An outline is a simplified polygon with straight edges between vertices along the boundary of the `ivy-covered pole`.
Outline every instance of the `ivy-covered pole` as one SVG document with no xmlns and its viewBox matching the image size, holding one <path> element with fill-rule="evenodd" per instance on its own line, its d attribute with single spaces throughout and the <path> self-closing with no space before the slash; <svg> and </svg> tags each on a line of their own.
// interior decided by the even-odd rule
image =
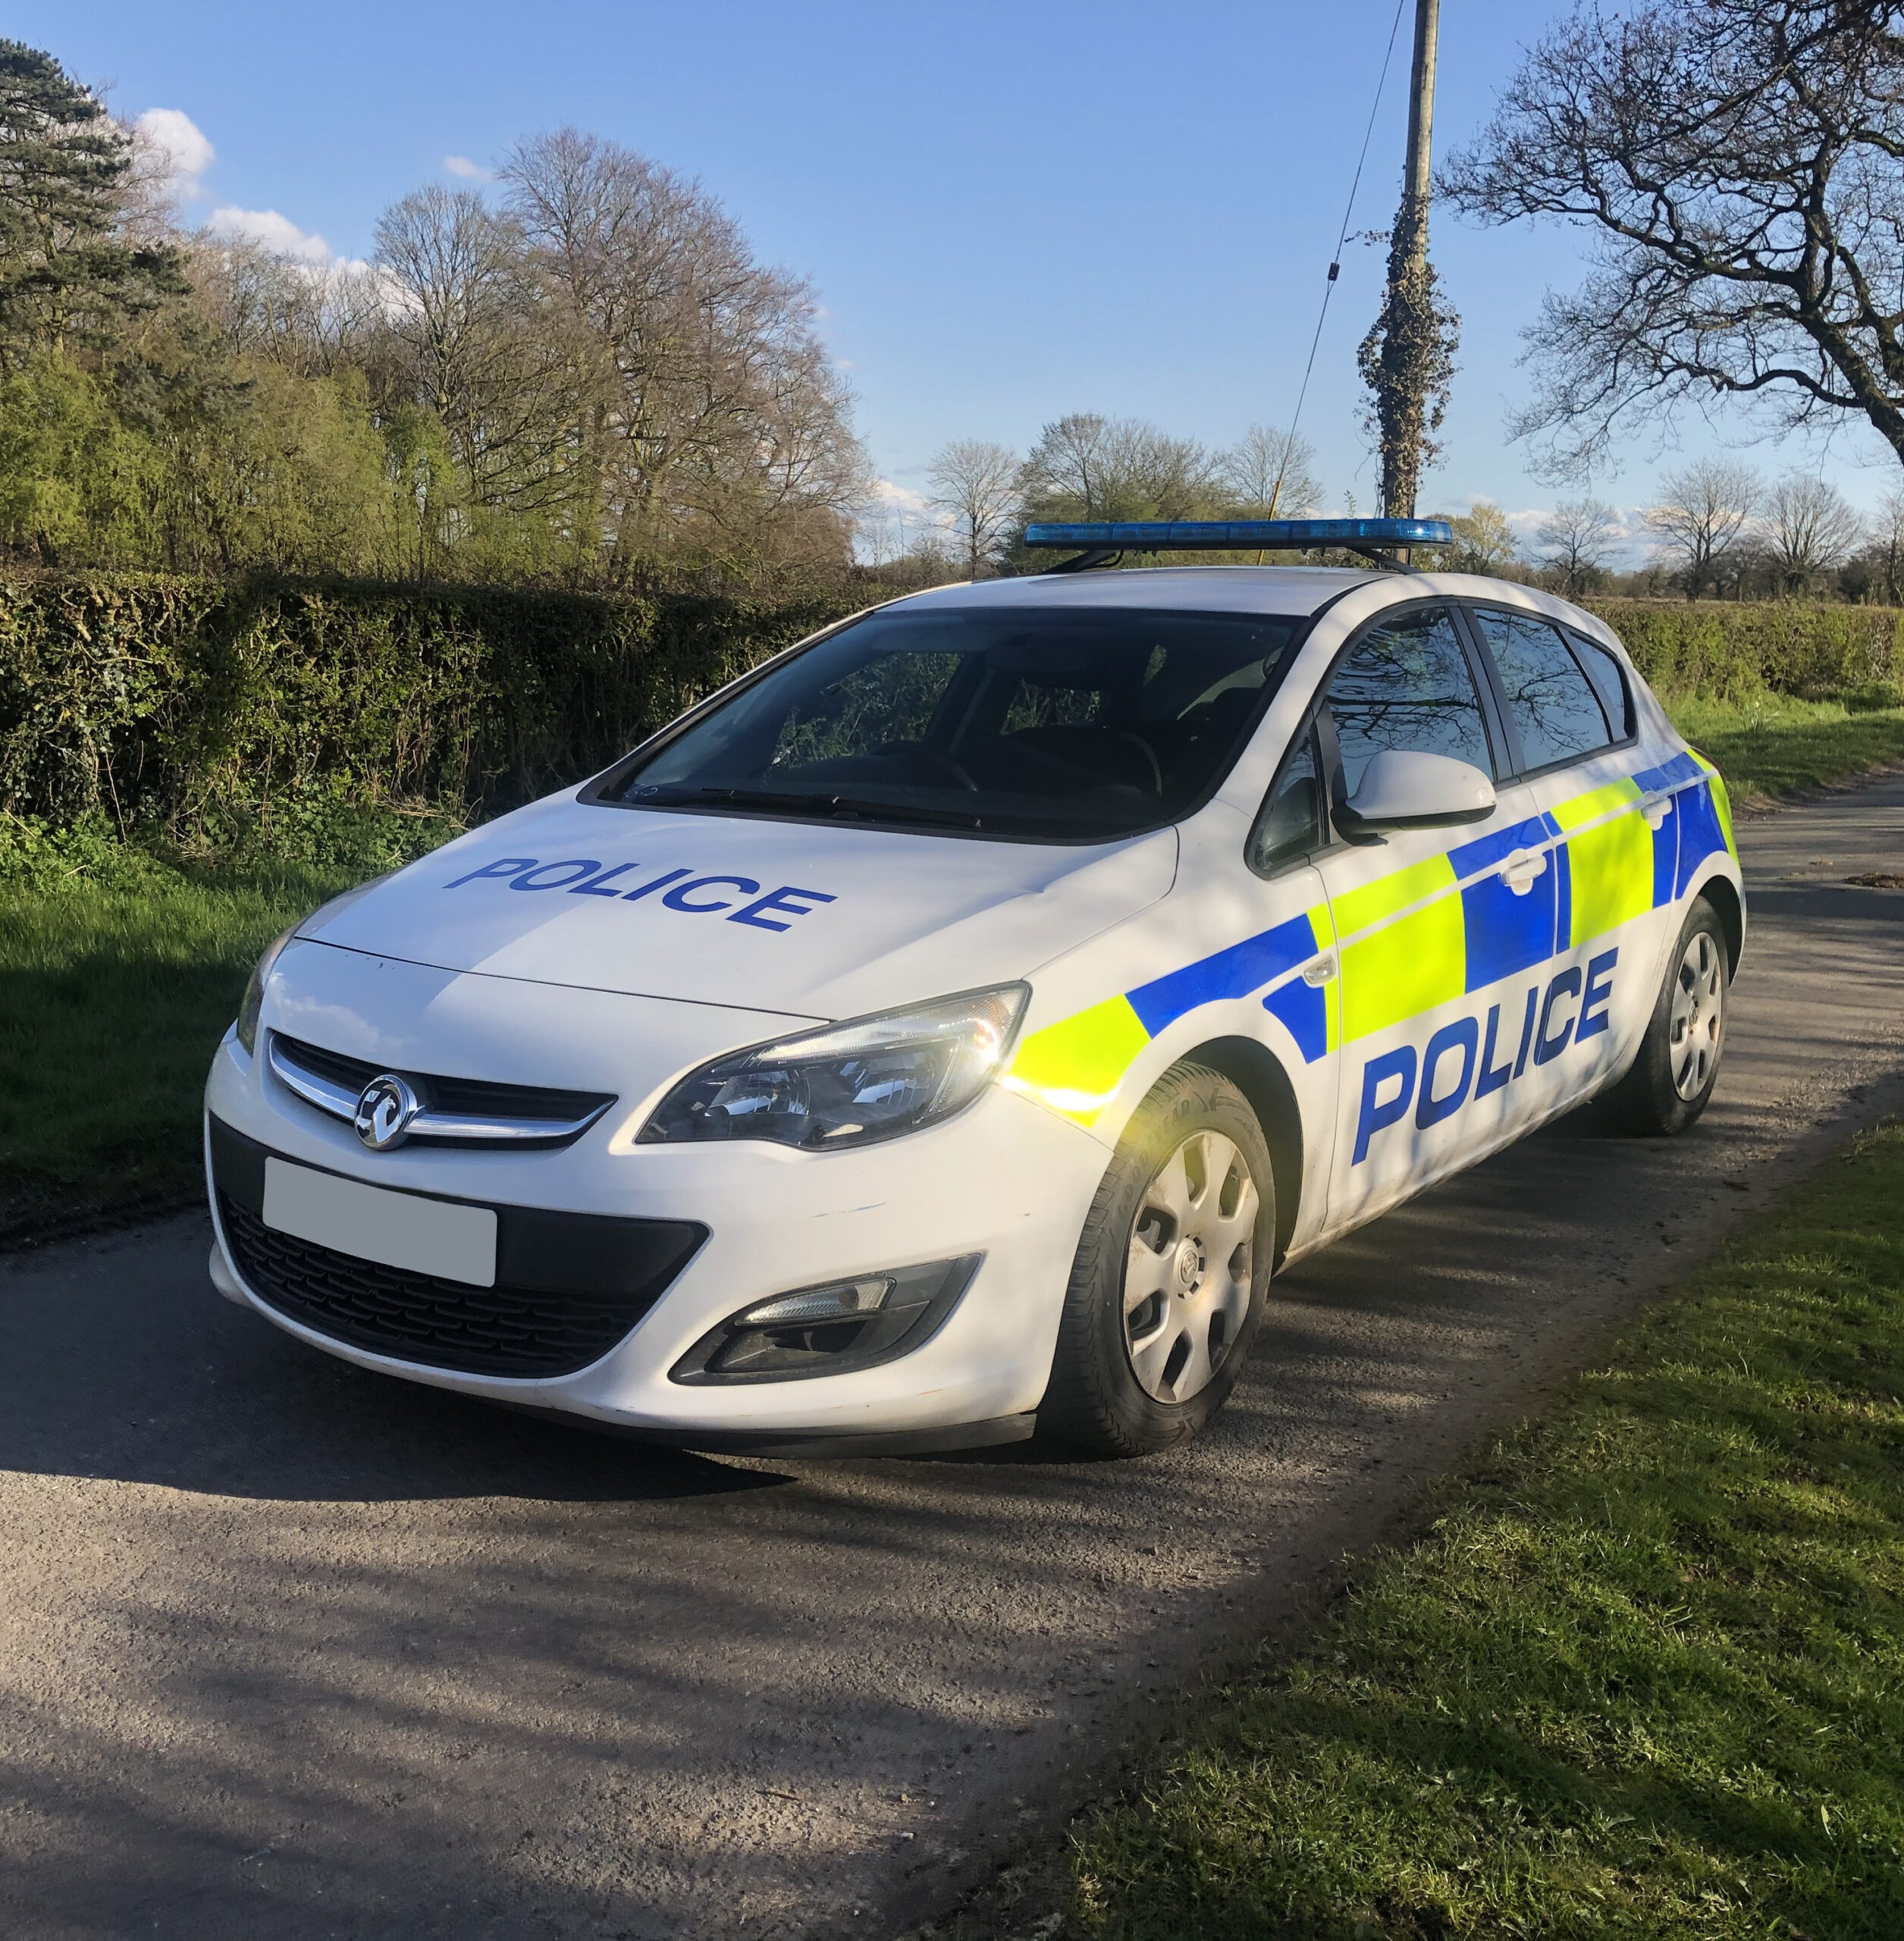
<svg viewBox="0 0 1904 1941">
<path fill-rule="evenodd" d="M 1438 301 L 1435 277 L 1428 256 L 1428 220 L 1431 190 L 1432 127 L 1439 0 L 1416 0 L 1406 174 L 1401 209 L 1392 233 L 1383 309 L 1360 350 L 1360 368 L 1373 399 L 1369 415 L 1382 457 L 1382 512 L 1389 517 L 1413 517 L 1421 473 L 1439 450 L 1435 436 L 1444 419 L 1460 320 Z"/>
</svg>

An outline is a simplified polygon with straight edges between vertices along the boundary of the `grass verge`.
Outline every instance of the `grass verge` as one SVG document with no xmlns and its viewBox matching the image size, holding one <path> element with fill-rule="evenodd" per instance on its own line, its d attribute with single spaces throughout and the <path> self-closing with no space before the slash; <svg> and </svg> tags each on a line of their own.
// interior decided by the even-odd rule
<svg viewBox="0 0 1904 1941">
<path fill-rule="evenodd" d="M 1861 707 L 1854 701 L 1808 701 L 1768 693 L 1736 704 L 1691 697 L 1667 701 L 1667 710 L 1680 732 L 1721 770 L 1735 806 L 1773 798 L 1904 760 L 1904 706 Z M 1892 698 L 1882 691 L 1873 699 Z"/>
<path fill-rule="evenodd" d="M 1298 1658 L 1196 1702 L 1126 1798 L 1075 1829 L 1069 1934 L 1105 1941 L 1656 1936 L 1701 1941 L 1892 1941 L 1904 1927 L 1904 1130 L 1894 1122 L 1854 1146 L 1640 1323 L 1608 1364 L 1443 1491 L 1440 1516 L 1418 1545 L 1370 1562 Z"/>
<path fill-rule="evenodd" d="M 0 882 L 0 1243 L 33 1236 L 89 1217 L 158 1209 L 197 1192 L 199 1099 L 212 1052 L 235 1014 L 251 964 L 272 936 L 345 886 L 357 872 L 305 864 L 257 864 L 199 870 L 131 852 L 107 869 L 55 884 Z"/>
</svg>

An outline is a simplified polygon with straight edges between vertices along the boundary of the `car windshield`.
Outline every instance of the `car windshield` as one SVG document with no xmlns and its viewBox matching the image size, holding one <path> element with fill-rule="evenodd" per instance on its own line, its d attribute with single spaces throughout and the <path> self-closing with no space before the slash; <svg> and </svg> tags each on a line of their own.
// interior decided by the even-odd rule
<svg viewBox="0 0 1904 1941">
<path fill-rule="evenodd" d="M 608 785 L 601 798 L 635 806 L 725 808 L 754 814 L 862 820 L 999 834 L 1099 841 L 1175 820 L 1208 794 L 1241 747 L 1302 622 L 1295 616 L 1110 610 L 994 610 L 877 613 L 826 638 L 752 684 Z"/>
</svg>

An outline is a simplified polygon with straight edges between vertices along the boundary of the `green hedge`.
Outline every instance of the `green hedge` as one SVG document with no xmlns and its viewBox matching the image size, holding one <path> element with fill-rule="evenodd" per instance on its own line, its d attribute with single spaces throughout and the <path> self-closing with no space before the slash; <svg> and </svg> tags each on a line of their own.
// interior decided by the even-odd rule
<svg viewBox="0 0 1904 1941">
<path fill-rule="evenodd" d="M 301 827 L 331 849 L 338 816 L 400 809 L 460 822 L 518 804 L 598 769 L 704 693 L 789 642 L 890 591 L 870 585 L 783 606 L 696 595 L 596 596 L 533 590 L 96 575 L 0 579 L 0 813 L 47 829 L 86 822 L 156 833 L 187 848 L 221 848 L 262 838 L 268 848 Z M 1805 696 L 1844 694 L 1904 680 L 1898 610 L 1788 602 L 1746 604 L 1609 600 L 1594 603 L 1662 691 L 1730 698 L 1764 688 Z"/>
<path fill-rule="evenodd" d="M 56 827 L 98 817 L 191 847 L 219 847 L 333 804 L 405 807 L 462 819 L 516 804 L 599 768 L 714 686 L 828 621 L 880 597 L 877 588 L 779 607 L 701 596 L 601 597 L 538 591 L 306 582 L 231 584 L 194 579 L 105 575 L 0 580 L 0 812 Z"/>
<path fill-rule="evenodd" d="M 1887 607 L 1828 604 L 1793 600 L 1737 602 L 1595 599 L 1582 602 L 1615 629 L 1649 683 L 1663 694 L 1704 694 L 1718 699 L 1737 699 L 1763 688 L 1813 700 L 1904 682 L 1904 611 Z"/>
</svg>

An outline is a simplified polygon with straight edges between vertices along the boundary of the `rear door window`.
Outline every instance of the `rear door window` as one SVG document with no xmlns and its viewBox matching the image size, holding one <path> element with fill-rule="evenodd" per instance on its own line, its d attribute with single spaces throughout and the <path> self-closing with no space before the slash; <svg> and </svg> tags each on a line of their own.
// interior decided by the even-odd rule
<svg viewBox="0 0 1904 1941">
<path fill-rule="evenodd" d="M 1631 737 L 1636 729 L 1631 697 L 1625 673 L 1617 657 L 1603 646 L 1579 635 L 1570 632 L 1567 637 L 1607 713 L 1616 741 Z"/>
</svg>

